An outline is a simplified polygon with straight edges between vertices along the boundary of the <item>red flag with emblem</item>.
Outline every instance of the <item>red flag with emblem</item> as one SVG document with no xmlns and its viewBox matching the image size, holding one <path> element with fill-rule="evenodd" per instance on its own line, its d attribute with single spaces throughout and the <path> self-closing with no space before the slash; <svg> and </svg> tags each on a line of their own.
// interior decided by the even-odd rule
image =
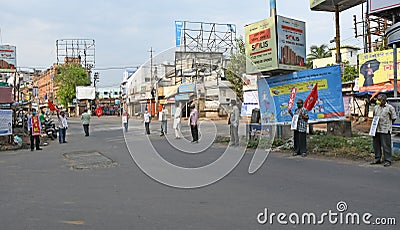
<svg viewBox="0 0 400 230">
<path fill-rule="evenodd" d="M 306 99 L 304 103 L 304 108 L 305 108 L 310 111 L 314 106 L 316 103 L 318 99 L 318 90 L 317 83 L 316 83 L 313 88 L 311 92 Z"/>
<path fill-rule="evenodd" d="M 95 109 L 95 112 L 98 117 L 101 117 L 103 115 L 103 111 L 101 107 L 99 107 Z"/>
</svg>

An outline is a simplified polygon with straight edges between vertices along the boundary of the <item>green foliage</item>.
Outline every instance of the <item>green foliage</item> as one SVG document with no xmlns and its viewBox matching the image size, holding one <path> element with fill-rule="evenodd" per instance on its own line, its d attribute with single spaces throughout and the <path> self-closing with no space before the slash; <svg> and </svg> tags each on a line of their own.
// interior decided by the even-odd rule
<svg viewBox="0 0 400 230">
<path fill-rule="evenodd" d="M 91 83 L 87 73 L 85 69 L 83 69 L 81 65 L 77 64 L 71 64 L 69 65 L 63 65 L 57 67 L 57 73 L 54 78 L 55 82 L 59 85 L 59 88 L 57 94 L 60 103 L 66 108 L 69 102 L 70 104 L 76 96 L 76 86 L 85 86 Z"/>
<path fill-rule="evenodd" d="M 358 76 L 359 74 L 358 70 L 356 66 L 351 66 L 349 65 L 349 61 L 345 61 L 343 62 L 344 66 L 344 74 L 342 76 L 342 82 L 346 82 L 355 80 Z"/>
<path fill-rule="evenodd" d="M 235 50 L 231 52 L 231 58 L 228 64 L 226 69 L 224 69 L 225 74 L 226 78 L 233 86 L 238 99 L 243 100 L 243 85 L 242 74 L 246 72 L 246 66 L 245 45 L 242 37 L 235 39 L 236 44 L 236 48 Z"/>
<path fill-rule="evenodd" d="M 331 51 L 329 50 L 327 45 L 325 44 L 320 45 L 322 46 L 312 45 L 310 48 L 310 54 L 307 55 L 307 60 L 311 61 L 310 62 L 315 59 L 325 58 L 327 57 L 331 57 L 332 55 Z"/>
</svg>

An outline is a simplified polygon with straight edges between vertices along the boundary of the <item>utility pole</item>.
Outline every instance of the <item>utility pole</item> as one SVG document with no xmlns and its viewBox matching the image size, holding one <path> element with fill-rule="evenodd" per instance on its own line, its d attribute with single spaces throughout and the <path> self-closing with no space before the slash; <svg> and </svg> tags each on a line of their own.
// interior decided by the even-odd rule
<svg viewBox="0 0 400 230">
<path fill-rule="evenodd" d="M 394 96 L 396 99 L 398 95 L 397 94 L 398 87 L 397 82 L 397 73 L 398 75 L 397 66 L 397 46 L 396 42 L 394 42 L 392 48 L 393 46 L 393 61 L 394 79 Z M 393 12 L 392 17 L 392 24 L 395 25 L 396 21 L 396 16 Z"/>
<path fill-rule="evenodd" d="M 152 92 L 153 92 L 154 87 L 153 84 L 153 52 L 154 52 L 151 46 L 149 53 L 150 51 L 150 84 Z M 153 112 L 155 117 L 157 115 L 156 110 L 157 112 L 157 103 L 155 100 L 155 111 L 153 111 L 152 103 L 152 99 L 150 99 L 150 108 L 147 109 L 150 111 L 150 116 L 151 114 L 152 116 Z M 158 91 L 158 89 L 154 89 L 157 91 Z M 153 99 L 156 100 L 156 98 Z"/>
</svg>

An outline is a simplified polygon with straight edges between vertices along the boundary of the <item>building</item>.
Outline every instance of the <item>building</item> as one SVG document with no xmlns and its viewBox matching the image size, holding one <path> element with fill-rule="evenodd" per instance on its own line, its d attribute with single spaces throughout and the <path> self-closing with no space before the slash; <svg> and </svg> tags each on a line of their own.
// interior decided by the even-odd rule
<svg viewBox="0 0 400 230">
<path fill-rule="evenodd" d="M 342 46 L 340 50 L 341 54 L 341 58 L 342 62 L 344 62 L 348 61 L 350 66 L 357 66 L 357 60 L 358 50 L 360 50 L 360 48 L 352 46 Z M 334 64 L 336 63 L 336 50 L 335 48 L 331 48 L 332 56 L 330 57 L 318 59 L 314 59 L 313 62 L 313 68 L 319 68 Z"/>
<path fill-rule="evenodd" d="M 47 103 L 47 100 L 49 100 L 57 102 L 57 98 L 58 86 L 54 81 L 54 77 L 57 73 L 57 65 L 53 64 L 50 68 L 42 72 L 43 73 L 34 77 L 33 78 L 33 87 L 37 87 L 37 96 L 34 100 L 39 104 L 43 104 Z"/>
</svg>

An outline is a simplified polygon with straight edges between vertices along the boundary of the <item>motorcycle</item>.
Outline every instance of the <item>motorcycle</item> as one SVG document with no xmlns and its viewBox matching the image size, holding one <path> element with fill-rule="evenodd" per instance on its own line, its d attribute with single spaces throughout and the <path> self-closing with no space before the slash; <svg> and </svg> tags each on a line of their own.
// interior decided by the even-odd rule
<svg viewBox="0 0 400 230">
<path fill-rule="evenodd" d="M 46 118 L 44 122 L 44 131 L 51 140 L 53 140 L 57 138 L 57 137 L 58 129 L 57 131 L 54 123 L 52 119 Z"/>
</svg>

